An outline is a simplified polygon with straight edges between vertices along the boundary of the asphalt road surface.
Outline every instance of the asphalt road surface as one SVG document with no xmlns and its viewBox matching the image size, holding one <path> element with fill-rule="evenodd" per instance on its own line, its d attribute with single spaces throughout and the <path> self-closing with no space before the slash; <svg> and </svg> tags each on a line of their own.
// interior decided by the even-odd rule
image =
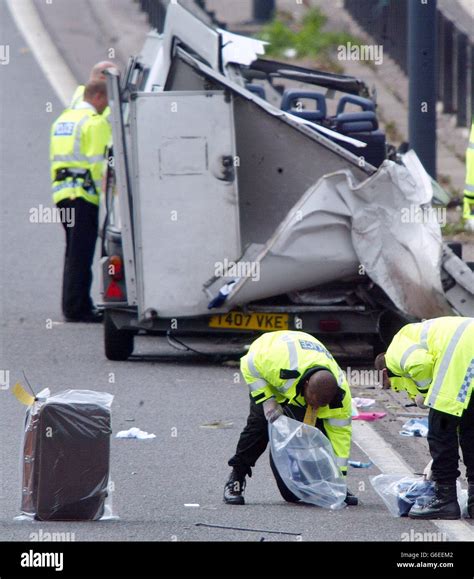
<svg viewBox="0 0 474 579">
<path fill-rule="evenodd" d="M 329 541 L 400 541 L 404 532 L 438 533 L 435 524 L 391 517 L 369 482 L 369 477 L 378 473 L 377 467 L 350 471 L 349 488 L 362 499 L 360 506 L 333 512 L 313 507 L 286 504 L 280 497 L 269 467 L 268 453 L 261 458 L 248 485 L 245 507 L 226 506 L 222 500 L 223 486 L 229 471 L 226 463 L 234 449 L 248 412 L 247 388 L 238 377 L 238 368 L 182 354 L 160 359 L 159 354 L 172 354 L 168 345 L 159 339 L 138 340 L 138 354 L 149 354 L 124 363 L 113 363 L 104 358 L 101 326 L 63 324 L 60 308 L 60 293 L 64 242 L 61 225 L 30 222 L 31 209 L 51 206 L 48 162 L 49 128 L 62 108 L 6 7 L 5 0 L 0 0 L 1 44 L 9 46 L 10 64 L 0 67 L 0 117 L 1 147 L 0 164 L 1 206 L 0 243 L 1 371 L 9 372 L 10 386 L 23 379 L 23 370 L 36 391 L 48 387 L 54 392 L 69 388 L 101 390 L 113 393 L 113 433 L 135 426 L 157 435 L 154 440 L 112 440 L 113 506 L 119 520 L 89 523 L 34 523 L 13 521 L 20 508 L 20 451 L 25 408 L 11 395 L 11 388 L 0 391 L 0 537 L 4 540 L 28 541 L 37 531 L 71 533 L 74 540 L 233 541 L 278 540 Z M 401 452 L 417 473 L 426 463 L 426 440 L 399 439 L 399 422 L 393 418 L 394 425 L 377 426 L 384 437 Z M 201 526 L 197 523 L 255 529 L 259 532 L 218 529 Z M 352 460 L 368 461 L 368 457 L 354 444 Z M 213 420 L 231 423 L 228 428 L 202 428 Z M 84 59 L 83 65 L 86 70 L 94 63 Z"/>
</svg>

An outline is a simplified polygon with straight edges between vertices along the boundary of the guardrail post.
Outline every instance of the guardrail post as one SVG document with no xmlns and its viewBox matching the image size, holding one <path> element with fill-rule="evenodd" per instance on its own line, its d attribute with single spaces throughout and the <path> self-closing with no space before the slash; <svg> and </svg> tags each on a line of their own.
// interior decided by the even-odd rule
<svg viewBox="0 0 474 579">
<path fill-rule="evenodd" d="M 467 126 L 467 62 L 467 45 L 468 47 L 467 36 L 459 30 L 456 39 L 457 59 L 456 76 L 457 98 L 457 126 Z"/>
<path fill-rule="evenodd" d="M 444 89 L 443 92 L 443 112 L 450 114 L 454 112 L 453 67 L 454 55 L 453 45 L 454 35 L 454 27 L 453 22 L 445 18 L 444 21 L 442 42 L 443 44 L 443 61 L 442 80 Z"/>
<path fill-rule="evenodd" d="M 275 0 L 253 0 L 253 17 L 255 21 L 264 22 L 271 20 L 275 12 L 276 4 Z"/>
<path fill-rule="evenodd" d="M 418 0 L 409 0 L 408 7 L 408 33 L 409 103 L 409 146 L 414 149 L 427 172 L 435 179 L 436 175 L 436 69 L 436 0 L 426 0 L 425 4 Z"/>
</svg>

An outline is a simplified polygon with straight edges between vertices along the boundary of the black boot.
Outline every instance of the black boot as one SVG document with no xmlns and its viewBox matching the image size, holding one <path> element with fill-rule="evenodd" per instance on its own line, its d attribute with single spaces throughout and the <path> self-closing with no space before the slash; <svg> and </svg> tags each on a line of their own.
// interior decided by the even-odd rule
<svg viewBox="0 0 474 579">
<path fill-rule="evenodd" d="M 469 482 L 468 487 L 468 504 L 467 502 L 468 516 L 472 519 L 474 519 L 474 482 Z"/>
<path fill-rule="evenodd" d="M 354 495 L 348 490 L 347 489 L 346 494 L 345 503 L 349 506 L 357 506 L 358 504 L 358 498 Z"/>
<path fill-rule="evenodd" d="M 241 505 L 245 504 L 244 494 L 246 483 L 245 476 L 246 475 L 234 468 L 225 486 L 224 493 L 224 502 L 228 504 Z"/>
<path fill-rule="evenodd" d="M 409 517 L 413 519 L 438 519 L 453 520 L 461 518 L 460 508 L 457 500 L 456 483 L 455 483 L 445 484 L 436 483 L 435 490 L 435 497 L 423 506 L 413 506 L 409 513 Z"/>
</svg>

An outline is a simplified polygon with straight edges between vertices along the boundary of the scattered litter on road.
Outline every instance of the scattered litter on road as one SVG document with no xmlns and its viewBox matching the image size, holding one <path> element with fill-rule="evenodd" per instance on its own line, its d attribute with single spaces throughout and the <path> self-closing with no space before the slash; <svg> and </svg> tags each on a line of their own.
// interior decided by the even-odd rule
<svg viewBox="0 0 474 579">
<path fill-rule="evenodd" d="M 354 401 L 357 408 L 367 408 L 372 406 L 375 404 L 375 400 L 376 399 L 355 397 L 353 400 Z"/>
<path fill-rule="evenodd" d="M 400 411 L 396 411 L 396 413 L 397 417 L 416 418 L 420 418 L 427 417 L 429 412 L 425 412 L 421 410 L 416 412 L 412 412 L 406 411 L 408 412 Z"/>
<path fill-rule="evenodd" d="M 205 423 L 199 426 L 202 428 L 217 429 L 228 429 L 233 427 L 233 422 L 225 421 L 212 421 L 214 422 Z"/>
<path fill-rule="evenodd" d="M 237 360 L 226 360 L 222 362 L 223 367 L 224 366 L 231 367 L 238 367 L 240 366 L 240 362 Z"/>
<path fill-rule="evenodd" d="M 252 532 L 267 533 L 285 535 L 298 536 L 302 536 L 302 533 L 288 532 L 272 530 L 262 529 L 246 528 L 227 526 L 213 524 L 201 523 L 196 523 L 195 526 L 200 526 L 204 527 L 224 529 L 241 531 L 248 532 Z"/>
<path fill-rule="evenodd" d="M 156 438 L 157 435 L 143 431 L 142 432 L 139 428 L 133 427 L 126 431 L 121 431 L 117 433 L 116 438 L 131 439 L 140 439 L 138 440 L 151 439 Z"/>
<path fill-rule="evenodd" d="M 356 416 L 353 416 L 353 420 L 375 421 L 384 417 L 388 414 L 384 412 L 362 412 L 364 413 L 360 413 Z"/>
<path fill-rule="evenodd" d="M 136 420 L 133 418 L 126 418 L 125 421 L 128 422 L 133 422 Z"/>
<path fill-rule="evenodd" d="M 355 461 L 349 460 L 348 462 L 349 466 L 356 468 L 368 468 L 372 466 L 373 464 L 371 461 L 364 463 L 360 461 Z"/>
<path fill-rule="evenodd" d="M 428 433 L 428 417 L 422 418 L 413 418 L 409 420 L 403 425 L 403 429 L 399 433 L 400 435 L 410 437 L 426 437 Z"/>
</svg>

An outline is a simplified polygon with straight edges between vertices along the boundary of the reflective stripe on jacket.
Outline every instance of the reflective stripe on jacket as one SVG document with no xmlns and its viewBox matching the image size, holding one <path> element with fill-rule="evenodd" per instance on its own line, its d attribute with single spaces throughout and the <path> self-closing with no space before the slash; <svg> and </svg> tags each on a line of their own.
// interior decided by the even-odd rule
<svg viewBox="0 0 474 579">
<path fill-rule="evenodd" d="M 56 204 L 65 199 L 74 199 L 80 197 L 93 204 L 99 205 L 99 199 L 102 187 L 102 179 L 105 169 L 105 162 L 107 147 L 110 137 L 110 126 L 104 119 L 93 110 L 88 108 L 68 109 L 54 122 L 51 131 L 51 138 L 50 153 L 53 200 Z M 86 190 L 83 186 L 83 179 L 69 177 L 65 180 L 60 181 L 56 180 L 56 172 L 60 169 L 89 169 L 95 187 Z"/>
<path fill-rule="evenodd" d="M 398 377 L 390 378 L 392 388 L 396 390 L 406 390 L 412 398 L 419 394 L 425 395 L 425 404 L 430 407 L 459 417 L 468 406 L 474 383 L 474 318 L 452 317 L 442 317 L 418 323 L 406 325 L 396 334 L 386 353 L 387 368 Z"/>
</svg>

